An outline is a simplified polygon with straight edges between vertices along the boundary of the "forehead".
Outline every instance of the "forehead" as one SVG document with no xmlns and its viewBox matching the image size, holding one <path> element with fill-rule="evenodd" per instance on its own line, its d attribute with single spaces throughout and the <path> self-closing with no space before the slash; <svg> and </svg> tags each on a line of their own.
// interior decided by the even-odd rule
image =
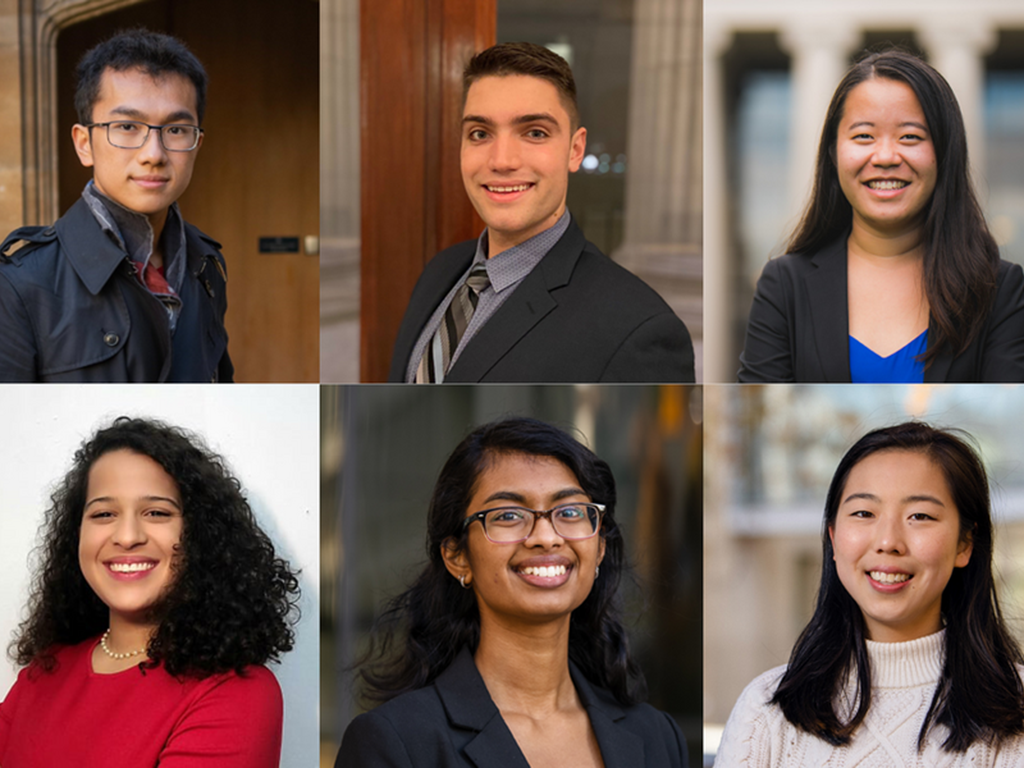
<svg viewBox="0 0 1024 768">
<path fill-rule="evenodd" d="M 497 490 L 522 491 L 535 490 L 539 492 L 579 486 L 579 482 L 572 470 L 558 459 L 551 456 L 520 453 L 494 453 L 488 455 L 476 482 L 475 495 L 493 492 Z"/>
<path fill-rule="evenodd" d="M 857 84 L 848 94 L 844 105 L 843 122 L 866 119 L 891 120 L 913 120 L 924 124 L 925 120 L 922 107 L 913 89 L 907 84 L 901 81 L 875 77 Z"/>
<path fill-rule="evenodd" d="M 932 495 L 950 497 L 950 490 L 946 476 L 940 464 L 924 452 L 912 450 L 892 449 L 874 452 L 852 467 L 843 492 L 870 492 L 878 494 L 910 494 L 927 491 Z"/>
<path fill-rule="evenodd" d="M 197 94 L 194 84 L 186 76 L 176 73 L 164 73 L 154 76 L 139 68 L 118 71 L 107 67 L 101 76 L 98 98 L 93 107 L 93 121 L 102 122 L 100 115 L 104 117 L 126 112 L 134 112 L 153 120 L 160 120 L 169 115 L 188 113 L 195 117 L 197 113 Z"/>
<path fill-rule="evenodd" d="M 475 80 L 470 86 L 466 96 L 463 114 L 486 117 L 496 123 L 509 122 L 517 116 L 544 113 L 552 114 L 560 124 L 568 125 L 570 121 L 568 112 L 556 86 L 546 79 L 524 75 L 508 75 L 498 76 L 488 75 Z"/>
<path fill-rule="evenodd" d="M 175 481 L 163 468 L 160 464 L 148 456 L 125 449 L 120 449 L 105 453 L 93 462 L 88 475 L 88 496 L 119 496 L 132 497 L 146 495 L 161 495 L 179 499 L 179 490 Z"/>
</svg>

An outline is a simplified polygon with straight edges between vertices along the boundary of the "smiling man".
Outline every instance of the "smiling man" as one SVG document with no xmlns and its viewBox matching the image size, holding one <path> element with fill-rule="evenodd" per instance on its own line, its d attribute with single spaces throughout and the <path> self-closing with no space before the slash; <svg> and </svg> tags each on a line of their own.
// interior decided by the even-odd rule
<svg viewBox="0 0 1024 768">
<path fill-rule="evenodd" d="M 207 77 L 200 61 L 176 38 L 141 30 L 121 33 L 90 50 L 78 65 L 75 103 L 79 120 L 71 133 L 80 162 L 94 172 L 80 199 L 51 227 L 26 227 L 15 231 L 0 246 L 0 381 L 111 382 L 192 382 L 231 381 L 233 372 L 223 320 L 226 309 L 226 269 L 217 243 L 183 220 L 176 202 L 189 185 L 196 157 L 202 144 Z"/>
<path fill-rule="evenodd" d="M 466 192 L 487 227 L 478 240 L 465 242 L 441 252 L 427 265 L 414 290 L 396 341 L 389 380 L 414 382 L 694 382 L 693 348 L 686 327 L 656 292 L 589 243 L 565 206 L 569 173 L 577 171 L 585 154 L 587 131 L 580 125 L 573 74 L 565 60 L 543 47 L 525 42 L 495 45 L 472 58 L 464 72 L 461 168 Z"/>
</svg>

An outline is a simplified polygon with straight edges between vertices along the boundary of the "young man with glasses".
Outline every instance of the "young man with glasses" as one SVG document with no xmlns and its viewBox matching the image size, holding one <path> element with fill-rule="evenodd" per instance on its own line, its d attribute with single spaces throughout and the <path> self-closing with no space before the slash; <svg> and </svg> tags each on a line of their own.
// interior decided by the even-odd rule
<svg viewBox="0 0 1024 768">
<path fill-rule="evenodd" d="M 573 74 L 565 60 L 543 47 L 527 43 L 501 43 L 474 56 L 464 71 L 461 166 L 466 193 L 487 227 L 479 239 L 453 246 L 430 260 L 414 289 L 395 343 L 389 380 L 412 382 L 694 382 L 693 344 L 683 323 L 654 290 L 591 245 L 566 207 L 568 175 L 579 168 L 585 153 L 587 130 L 580 125 Z"/>
<path fill-rule="evenodd" d="M 226 309 L 226 270 L 217 243 L 183 220 L 176 202 L 188 186 L 202 140 L 207 78 L 201 63 L 178 39 L 140 29 L 121 33 L 91 49 L 78 64 L 75 103 L 79 120 L 71 134 L 81 163 L 94 172 L 80 199 L 51 227 L 26 227 L 15 231 L 0 246 L 0 381 L 117 382 L 192 382 L 231 381 L 233 372 L 223 320 Z"/>
</svg>

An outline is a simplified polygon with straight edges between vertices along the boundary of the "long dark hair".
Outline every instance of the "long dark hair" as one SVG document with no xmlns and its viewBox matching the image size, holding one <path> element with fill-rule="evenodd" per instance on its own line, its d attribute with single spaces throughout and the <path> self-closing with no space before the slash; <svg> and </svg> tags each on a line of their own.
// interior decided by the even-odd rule
<svg viewBox="0 0 1024 768">
<path fill-rule="evenodd" d="M 486 424 L 474 430 L 458 445 L 441 470 L 428 508 L 427 564 L 411 587 L 391 601 L 377 625 L 375 643 L 360 670 L 366 699 L 381 702 L 430 684 L 453 660 L 463 646 L 475 650 L 479 641 L 480 620 L 474 591 L 461 588 L 445 567 L 441 552 L 443 543 L 451 538 L 464 547 L 467 535 L 462 524 L 479 476 L 493 458 L 505 454 L 523 454 L 555 458 L 571 470 L 592 501 L 606 505 L 599 534 L 605 542 L 605 555 L 591 592 L 570 617 L 569 657 L 591 681 L 611 691 L 618 701 L 627 706 L 646 698 L 646 686 L 640 669 L 631 656 L 615 592 L 627 567 L 621 532 L 615 520 L 615 481 L 607 464 L 567 434 L 545 422 L 528 418 L 514 418 Z"/>
<path fill-rule="evenodd" d="M 924 359 L 927 366 L 947 345 L 953 354 L 961 354 L 979 333 L 995 295 L 1000 254 L 979 206 L 970 176 L 966 135 L 960 108 L 948 83 L 935 69 L 911 54 L 898 50 L 887 50 L 865 56 L 848 70 L 832 97 L 820 139 L 812 198 L 786 250 L 793 253 L 814 253 L 849 231 L 852 224 L 852 209 L 839 184 L 835 153 L 839 126 L 849 94 L 858 84 L 877 77 L 904 83 L 913 90 L 921 106 L 935 150 L 937 173 L 935 190 L 924 212 L 923 228 L 925 289 L 934 326 Z"/>
<path fill-rule="evenodd" d="M 222 458 L 208 450 L 197 436 L 154 420 L 122 417 L 100 430 L 75 453 L 72 468 L 53 492 L 42 530 L 39 568 L 29 597 L 29 616 L 21 625 L 8 653 L 18 665 L 37 664 L 45 670 L 53 670 L 57 647 L 75 644 L 96 636 L 108 628 L 109 610 L 84 579 L 78 560 L 79 537 L 91 466 L 104 454 L 122 449 L 146 456 L 158 463 L 176 483 L 181 494 L 183 525 L 179 554 L 170 588 L 152 609 L 150 618 L 159 625 L 147 648 L 150 669 L 161 663 L 171 675 L 199 677 L 279 660 L 280 654 L 292 650 L 299 589 L 297 577 L 256 522 L 238 481 L 231 475 Z"/>
<path fill-rule="evenodd" d="M 1023 663 L 1021 652 L 1005 627 L 992 578 L 992 530 L 987 472 L 974 450 L 957 434 L 914 421 L 867 433 L 847 452 L 837 468 L 828 491 L 822 532 L 823 558 L 821 582 L 814 616 L 800 635 L 773 699 L 791 723 L 835 745 L 845 745 L 866 716 L 871 701 L 871 678 L 862 611 L 839 580 L 828 529 L 834 525 L 846 481 L 853 467 L 868 456 L 881 451 L 915 451 L 924 455 L 942 470 L 959 514 L 961 540 L 969 539 L 973 547 L 967 566 L 955 569 L 942 594 L 941 608 L 945 623 L 945 660 L 940 680 L 919 734 L 918 748 L 922 749 L 927 732 L 933 724 L 943 724 L 950 731 L 942 746 L 949 752 L 964 752 L 977 740 L 999 740 L 1024 732 L 1024 692 L 1016 666 Z M 833 704 L 842 691 L 853 666 L 857 677 L 858 708 L 849 721 L 842 722 Z"/>
</svg>

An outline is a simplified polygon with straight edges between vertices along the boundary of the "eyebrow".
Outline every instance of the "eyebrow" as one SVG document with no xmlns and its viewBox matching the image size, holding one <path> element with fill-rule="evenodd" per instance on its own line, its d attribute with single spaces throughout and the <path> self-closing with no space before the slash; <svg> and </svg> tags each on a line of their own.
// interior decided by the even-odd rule
<svg viewBox="0 0 1024 768">
<path fill-rule="evenodd" d="M 119 106 L 110 111 L 110 115 L 122 115 L 144 122 L 148 119 L 144 113 L 134 108 L 127 106 Z M 192 112 L 185 110 L 179 110 L 168 115 L 163 124 L 167 124 L 179 122 L 183 120 L 188 120 L 195 121 L 196 119 Z"/>
<path fill-rule="evenodd" d="M 511 120 L 513 125 L 518 125 L 536 122 L 547 122 L 557 127 L 558 123 L 557 119 L 549 113 L 532 113 L 523 115 L 517 116 Z M 473 123 L 477 123 L 490 126 L 494 126 L 495 122 L 488 117 L 477 115 L 465 115 L 462 120 L 462 124 Z"/>
<path fill-rule="evenodd" d="M 914 494 L 901 499 L 902 504 L 918 502 L 926 502 L 935 504 L 945 508 L 945 504 L 936 497 L 926 494 Z M 862 499 L 877 502 L 881 502 L 880 498 L 873 494 L 865 492 L 851 494 L 845 498 L 841 504 L 845 504 L 853 500 Z"/>
<path fill-rule="evenodd" d="M 180 503 L 173 498 L 153 495 L 139 497 L 139 500 L 148 501 L 161 501 L 169 503 L 175 507 L 180 511 L 181 507 Z M 87 502 L 84 509 L 88 509 L 92 505 L 98 503 L 111 503 L 116 502 L 115 497 L 106 496 L 102 497 L 97 497 Z"/>
<path fill-rule="evenodd" d="M 915 127 L 927 132 L 927 126 L 915 121 L 905 121 L 898 124 L 898 128 L 911 127 Z M 859 121 L 848 126 L 847 130 L 855 129 L 863 126 L 874 127 L 876 123 L 869 121 Z"/>
<path fill-rule="evenodd" d="M 525 506 L 527 501 L 526 497 L 514 491 L 497 491 L 482 502 L 484 504 L 499 500 L 512 501 Z M 587 496 L 586 492 L 577 487 L 568 487 L 558 491 L 551 496 L 551 499 L 556 502 L 569 497 L 582 495 Z"/>
</svg>

